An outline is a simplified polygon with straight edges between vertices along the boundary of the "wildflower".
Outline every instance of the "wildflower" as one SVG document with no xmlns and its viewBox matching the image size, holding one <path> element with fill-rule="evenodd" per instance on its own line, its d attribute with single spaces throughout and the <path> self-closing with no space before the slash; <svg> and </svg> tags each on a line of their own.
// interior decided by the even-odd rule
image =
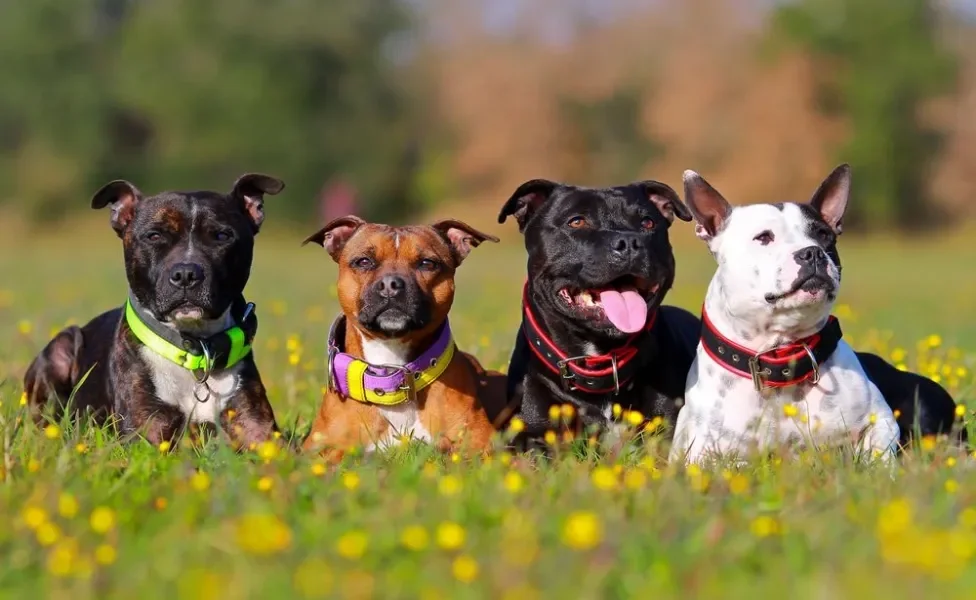
<svg viewBox="0 0 976 600">
<path fill-rule="evenodd" d="M 544 435 L 544 440 L 547 445 L 555 445 L 557 441 L 557 437 L 555 432 L 551 430 L 547 430 Z"/>
<path fill-rule="evenodd" d="M 59 426 L 55 424 L 48 424 L 44 429 L 44 433 L 46 438 L 50 440 L 54 440 L 58 439 L 61 435 L 61 431 Z"/>
<path fill-rule="evenodd" d="M 30 458 L 27 464 L 27 468 L 28 472 L 33 473 L 37 472 L 41 466 L 41 462 L 34 458 Z"/>
<path fill-rule="evenodd" d="M 945 482 L 944 486 L 947 493 L 951 494 L 955 494 L 958 489 L 958 483 L 955 479 L 950 479 Z"/>
<path fill-rule="evenodd" d="M 44 546 L 49 546 L 55 543 L 60 538 L 60 531 L 58 527 L 49 521 L 44 521 L 36 530 L 36 536 L 38 543 Z"/>
<path fill-rule="evenodd" d="M 76 569 L 78 561 L 78 544 L 76 540 L 67 538 L 56 544 L 48 556 L 46 565 L 49 572 L 53 575 L 60 577 L 65 577 L 69 575 Z"/>
<path fill-rule="evenodd" d="M 653 433 L 659 429 L 663 424 L 663 419 L 659 416 L 655 416 L 652 420 L 647 423 L 644 428 L 644 431 L 648 433 Z"/>
<path fill-rule="evenodd" d="M 799 412 L 797 406 L 791 403 L 783 404 L 783 414 L 788 418 L 792 418 L 797 416 Z"/>
<path fill-rule="evenodd" d="M 946 459 L 945 463 L 947 468 L 951 468 L 955 466 L 957 462 L 956 458 L 951 456 Z"/>
<path fill-rule="evenodd" d="M 157 510 L 164 510 L 168 505 L 168 500 L 164 497 L 157 497 L 154 502 L 154 505 Z"/>
<path fill-rule="evenodd" d="M 878 417 L 876 413 L 873 412 L 869 414 L 869 424 L 873 424 L 872 425 L 877 423 Z"/>
<path fill-rule="evenodd" d="M 549 414 L 549 419 L 552 421 L 559 422 L 561 415 L 561 409 L 559 405 L 551 405 L 548 412 Z"/>
<path fill-rule="evenodd" d="M 734 495 L 742 495 L 748 492 L 749 488 L 749 479 L 745 476 L 741 474 L 734 474 L 729 480 L 729 490 Z"/>
<path fill-rule="evenodd" d="M 956 417 L 961 418 L 965 416 L 966 412 L 966 406 L 962 404 L 958 404 L 955 409 L 955 413 Z"/>
<path fill-rule="evenodd" d="M 273 486 L 273 481 L 271 477 L 267 476 L 262 476 L 257 482 L 256 486 L 258 490 L 263 492 L 267 492 L 271 490 Z"/>
<path fill-rule="evenodd" d="M 509 466 L 511 462 L 512 458 L 512 454 L 508 452 L 503 452 L 499 458 L 499 461 L 505 466 Z"/>
<path fill-rule="evenodd" d="M 621 405 L 617 403 L 616 403 L 612 405 L 612 414 L 614 418 L 620 418 L 621 415 L 623 410 Z"/>
<path fill-rule="evenodd" d="M 519 492 L 523 486 L 523 478 L 517 471 L 508 471 L 504 477 L 503 484 L 506 490 L 514 494 Z"/>
<path fill-rule="evenodd" d="M 23 392 L 21 395 L 19 404 L 21 405 L 19 406 L 26 406 L 28 402 L 28 398 L 26 392 Z"/>
<path fill-rule="evenodd" d="M 96 562 L 102 565 L 110 565 L 114 563 L 117 557 L 117 552 L 115 548 L 108 544 L 102 544 L 97 547 L 94 554 Z"/>
<path fill-rule="evenodd" d="M 258 456 L 266 462 L 270 462 L 272 460 L 278 455 L 279 451 L 278 445 L 272 441 L 264 441 L 259 444 L 257 450 Z"/>
<path fill-rule="evenodd" d="M 289 527 L 275 515 L 255 513 L 245 515 L 239 519 L 236 525 L 236 540 L 239 547 L 246 552 L 257 555 L 269 555 L 278 553 L 290 547 L 292 540 L 292 533 Z"/>
<path fill-rule="evenodd" d="M 624 473 L 623 480 L 624 485 L 629 489 L 635 490 L 645 487 L 647 480 L 647 475 L 642 470 L 634 468 L 635 469 L 629 469 Z"/>
<path fill-rule="evenodd" d="M 907 499 L 899 498 L 888 503 L 879 511 L 877 521 L 877 530 L 879 535 L 886 536 L 899 534 L 907 530 L 912 523 L 914 512 L 911 504 Z"/>
<path fill-rule="evenodd" d="M 171 444 L 169 441 L 165 440 L 161 442 L 160 443 L 158 447 L 159 451 L 159 452 L 164 453 L 168 452 L 171 448 Z"/>
<path fill-rule="evenodd" d="M 336 543 L 336 551 L 343 557 L 352 560 L 356 560 L 362 557 L 366 552 L 368 545 L 368 539 L 365 533 L 358 531 L 351 531 L 342 535 Z"/>
<path fill-rule="evenodd" d="M 29 335 L 33 329 L 33 325 L 30 321 L 26 320 L 20 320 L 18 323 L 18 331 L 23 335 Z"/>
<path fill-rule="evenodd" d="M 422 551 L 429 545 L 429 535 L 426 529 L 419 525 L 413 525 L 407 527 L 402 531 L 400 540 L 402 545 L 408 549 L 414 551 Z"/>
<path fill-rule="evenodd" d="M 611 468 L 600 466 L 594 469 L 591 474 L 591 481 L 594 486 L 595 487 L 602 490 L 609 490 L 616 489 L 618 485 L 617 477 Z"/>
<path fill-rule="evenodd" d="M 466 555 L 456 557 L 452 565 L 452 570 L 455 578 L 464 583 L 468 583 L 472 581 L 477 577 L 479 570 L 478 565 L 474 558 Z"/>
<path fill-rule="evenodd" d="M 898 363 L 902 362 L 907 358 L 907 353 L 905 349 L 900 347 L 897 347 L 892 350 L 890 357 L 892 362 Z"/>
<path fill-rule="evenodd" d="M 318 476 L 325 474 L 326 470 L 326 466 L 322 463 L 314 463 L 311 467 L 311 471 L 313 475 Z"/>
<path fill-rule="evenodd" d="M 511 420 L 508 428 L 511 433 L 516 434 L 520 433 L 524 431 L 525 425 L 524 421 L 518 417 L 513 417 Z"/>
<path fill-rule="evenodd" d="M 463 546 L 465 539 L 465 529 L 460 525 L 453 522 L 444 522 L 439 525 L 436 532 L 436 537 L 438 545 L 445 550 L 455 550 Z"/>
<path fill-rule="evenodd" d="M 931 451 L 935 448 L 936 444 L 936 437 L 932 435 L 927 435 L 922 437 L 921 444 L 920 443 L 922 449 L 926 451 Z"/>
<path fill-rule="evenodd" d="M 749 528 L 756 537 L 763 538 L 773 535 L 779 532 L 779 522 L 774 518 L 767 515 L 761 515 L 753 520 Z"/>
<path fill-rule="evenodd" d="M 207 473 L 203 471 L 197 471 L 191 476 L 190 483 L 193 489 L 199 492 L 204 492 L 210 488 L 210 479 Z"/>
<path fill-rule="evenodd" d="M 602 540 L 602 525 L 598 517 L 591 512 L 578 511 L 570 514 L 564 524 L 562 534 L 562 540 L 565 545 L 575 550 L 587 550 L 596 546 Z"/>
<path fill-rule="evenodd" d="M 461 492 L 463 486 L 461 481 L 458 477 L 449 474 L 442 477 L 441 478 L 438 485 L 438 490 L 441 495 L 449 497 L 454 496 Z"/>
<path fill-rule="evenodd" d="M 353 472 L 346 472 L 342 474 L 341 481 L 343 486 L 348 490 L 353 491 L 357 489 L 360 483 L 360 479 L 357 473 Z"/>
<path fill-rule="evenodd" d="M 80 443 L 76 444 L 75 449 L 78 454 L 85 454 L 88 450 L 87 444 L 79 442 Z"/>
<path fill-rule="evenodd" d="M 461 458 L 460 454 L 455 452 L 451 454 L 451 462 L 456 464 L 460 462 Z"/>
<path fill-rule="evenodd" d="M 575 414 L 575 407 L 571 404 L 566 403 L 561 406 L 561 413 L 563 418 L 568 420 L 572 418 Z"/>
<path fill-rule="evenodd" d="M 77 499 L 72 495 L 68 493 L 63 493 L 59 495 L 58 506 L 58 511 L 61 516 L 67 519 L 73 518 L 77 513 L 79 509 L 79 505 Z"/>
<path fill-rule="evenodd" d="M 932 334 L 927 337 L 926 342 L 929 347 L 934 349 L 940 347 L 942 344 L 942 338 L 937 334 Z"/>
<path fill-rule="evenodd" d="M 894 411 L 893 409 L 893 417 L 896 419 L 900 418 L 901 414 L 902 414 L 900 410 L 899 409 L 895 409 Z"/>
<path fill-rule="evenodd" d="M 632 410 L 627 412 L 626 417 L 625 417 L 627 421 L 631 426 L 636 427 L 640 425 L 644 420 L 644 418 L 641 412 Z"/>
<path fill-rule="evenodd" d="M 110 508 L 104 507 L 96 507 L 90 515 L 90 526 L 96 533 L 103 534 L 107 533 L 115 527 L 116 521 L 115 513 Z"/>
</svg>

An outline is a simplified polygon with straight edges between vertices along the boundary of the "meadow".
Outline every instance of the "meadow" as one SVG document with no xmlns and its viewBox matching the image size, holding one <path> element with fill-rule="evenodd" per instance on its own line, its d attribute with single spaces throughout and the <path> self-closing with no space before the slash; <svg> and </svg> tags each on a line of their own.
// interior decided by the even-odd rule
<svg viewBox="0 0 976 600">
<path fill-rule="evenodd" d="M 897 475 L 851 465 L 838 454 L 805 454 L 796 460 L 773 458 L 741 471 L 673 468 L 659 459 L 659 447 L 557 448 L 554 461 L 541 461 L 500 452 L 483 461 L 438 455 L 414 445 L 379 456 L 351 457 L 337 468 L 268 445 L 239 456 L 217 441 L 202 447 L 157 448 L 141 442 L 122 446 L 103 430 L 62 424 L 40 429 L 24 421 L 20 382 L 25 366 L 55 330 L 121 303 L 126 291 L 120 246 L 104 217 L 41 233 L 12 221 L 0 230 L 0 447 L 0 513 L 0 598 L 249 598 L 743 598 L 757 594 L 796 598 L 972 598 L 976 579 L 976 459 L 937 440 L 926 440 L 903 458 Z M 976 357 L 972 230 L 919 239 L 843 237 L 844 282 L 836 312 L 851 343 L 939 379 L 963 405 L 973 404 Z M 306 233 L 271 229 L 261 233 L 247 299 L 256 302 L 261 323 L 254 352 L 281 426 L 299 436 L 307 429 L 323 388 L 325 334 L 336 313 L 335 266 L 320 248 L 298 246 Z M 452 321 L 458 344 L 491 367 L 505 369 L 520 315 L 519 300 L 525 265 L 521 241 L 511 224 L 499 245 L 484 244 L 461 266 Z M 667 301 L 697 312 L 714 265 L 688 227 L 674 232 L 679 277 Z M 492 222 L 491 215 L 465 216 L 476 227 Z"/>
</svg>

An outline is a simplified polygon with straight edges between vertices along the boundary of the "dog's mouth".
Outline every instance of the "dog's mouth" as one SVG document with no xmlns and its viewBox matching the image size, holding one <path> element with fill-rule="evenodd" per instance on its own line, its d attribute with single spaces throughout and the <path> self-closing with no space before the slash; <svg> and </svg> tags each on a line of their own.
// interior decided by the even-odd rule
<svg viewBox="0 0 976 600">
<path fill-rule="evenodd" d="M 785 299 L 796 296 L 802 292 L 808 294 L 811 298 L 816 299 L 822 294 L 829 300 L 833 300 L 836 296 L 837 286 L 835 282 L 828 276 L 824 274 L 816 273 L 804 278 L 796 280 L 787 291 L 779 294 L 767 293 L 764 297 L 767 303 L 771 304 L 775 304 Z"/>
<path fill-rule="evenodd" d="M 605 285 L 594 288 L 583 289 L 571 287 L 565 287 L 559 290 L 558 296 L 571 310 L 589 320 L 600 321 L 607 321 L 622 332 L 635 333 L 645 327 L 648 315 L 648 305 L 657 295 L 661 287 L 661 282 L 652 282 L 647 279 L 628 275 L 614 280 Z"/>
</svg>

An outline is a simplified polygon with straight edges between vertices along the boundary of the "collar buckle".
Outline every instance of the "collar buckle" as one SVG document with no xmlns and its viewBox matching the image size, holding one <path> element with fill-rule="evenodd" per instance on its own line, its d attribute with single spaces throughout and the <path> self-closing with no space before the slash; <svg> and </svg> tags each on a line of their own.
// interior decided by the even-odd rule
<svg viewBox="0 0 976 600">
<path fill-rule="evenodd" d="M 204 385 L 210 378 L 214 365 L 214 363 L 209 345 L 203 340 L 196 340 L 204 356 L 204 365 L 202 369 L 197 369 L 192 372 L 199 386 L 200 385 Z"/>
<path fill-rule="evenodd" d="M 565 391 L 572 391 L 572 386 L 571 382 L 577 378 L 576 374 L 571 371 L 570 366 L 572 362 L 589 358 L 588 356 L 582 355 L 581 356 L 569 357 L 558 361 L 557 365 L 559 369 L 560 378 L 562 386 Z"/>
<path fill-rule="evenodd" d="M 817 384 L 820 379 L 819 365 L 815 356 L 808 344 L 804 343 L 803 342 L 802 347 L 808 356 L 811 362 L 811 369 L 812 367 L 810 382 L 813 384 Z"/>
<path fill-rule="evenodd" d="M 407 393 L 408 400 L 412 401 L 416 401 L 416 386 L 415 388 L 416 375 L 413 371 L 405 366 L 397 365 L 381 364 L 383 365 L 371 365 L 372 367 L 401 373 L 403 377 L 403 381 L 397 388 L 398 391 L 403 391 Z"/>
<path fill-rule="evenodd" d="M 763 370 L 759 361 L 760 360 L 761 352 L 750 357 L 748 362 L 750 374 L 756 391 L 761 393 L 765 386 L 763 376 L 770 374 L 768 370 L 769 369 Z"/>
<path fill-rule="evenodd" d="M 326 386 L 327 390 L 333 392 L 338 391 L 338 388 L 335 382 L 334 363 L 335 358 L 339 350 L 334 345 L 330 344 L 327 351 L 326 378 Z"/>
</svg>

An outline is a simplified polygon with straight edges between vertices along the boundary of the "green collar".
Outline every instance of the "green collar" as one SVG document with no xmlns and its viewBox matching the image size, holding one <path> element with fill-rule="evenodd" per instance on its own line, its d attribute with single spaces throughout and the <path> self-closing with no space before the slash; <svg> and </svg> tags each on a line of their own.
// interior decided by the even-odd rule
<svg viewBox="0 0 976 600">
<path fill-rule="evenodd" d="M 207 338 L 200 339 L 176 332 L 159 324 L 146 320 L 136 308 L 137 301 L 130 295 L 125 304 L 125 320 L 133 335 L 143 344 L 161 356 L 205 379 L 212 371 L 230 368 L 251 353 L 251 343 L 256 332 L 257 322 L 253 304 L 240 302 L 235 303 L 235 309 L 239 303 L 244 306 L 240 319 L 235 319 L 239 324 Z"/>
</svg>

